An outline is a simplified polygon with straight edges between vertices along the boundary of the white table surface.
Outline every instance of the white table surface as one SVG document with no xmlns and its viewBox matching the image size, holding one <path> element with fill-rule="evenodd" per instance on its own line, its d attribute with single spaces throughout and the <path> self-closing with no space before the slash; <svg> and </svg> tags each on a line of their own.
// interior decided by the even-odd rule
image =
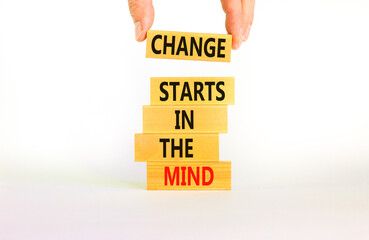
<svg viewBox="0 0 369 240">
<path fill-rule="evenodd" d="M 276 187 L 262 188 L 238 187 L 230 191 L 145 191 L 145 183 L 138 183 L 86 181 L 53 181 L 11 178 L 1 180 L 0 185 L 0 239 L 10 240 L 15 239 L 170 239 L 343 239 L 369 239 L 369 188 L 359 187 L 301 187 L 280 188 Z"/>
</svg>

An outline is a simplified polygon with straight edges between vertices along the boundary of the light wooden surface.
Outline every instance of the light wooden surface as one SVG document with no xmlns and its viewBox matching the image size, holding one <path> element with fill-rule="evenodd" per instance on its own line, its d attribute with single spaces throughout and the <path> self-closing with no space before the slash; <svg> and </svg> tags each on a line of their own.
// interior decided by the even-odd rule
<svg viewBox="0 0 369 240">
<path fill-rule="evenodd" d="M 220 106 L 143 106 L 143 133 L 227 133 L 227 106 Z M 193 117 L 191 122 L 193 126 L 192 130 L 187 120 L 183 121 L 183 110 L 191 121 L 191 116 Z M 180 129 L 176 129 L 177 123 L 177 118 L 178 120 Z M 178 117 L 176 111 L 181 111 Z"/>
<path fill-rule="evenodd" d="M 170 162 L 147 162 L 147 190 L 231 190 L 231 162 L 226 161 L 222 162 L 211 162 L 207 163 L 201 162 L 180 161 Z M 191 168 L 193 172 L 198 179 L 198 184 L 192 174 L 188 174 Z M 211 180 L 211 176 L 213 176 L 212 182 Z"/>
<path fill-rule="evenodd" d="M 184 32 L 162 31 L 150 30 L 147 32 L 146 49 L 146 58 L 153 58 L 176 59 L 195 60 L 208 61 L 227 62 L 231 62 L 231 54 L 232 36 L 227 34 L 217 34 L 195 33 Z M 174 44 L 170 46 L 173 42 L 174 39 Z M 167 44 L 165 48 L 165 43 Z"/>
<path fill-rule="evenodd" d="M 152 161 L 188 160 L 191 161 L 219 161 L 219 134 L 135 134 L 135 161 L 139 162 Z M 172 149 L 174 149 L 174 155 L 172 155 Z M 181 146 L 181 151 L 177 148 Z M 172 142 L 175 147 L 173 148 Z"/>
<path fill-rule="evenodd" d="M 235 84 L 234 77 L 151 77 L 150 93 L 151 105 L 228 105 L 234 104 L 235 92 Z"/>
</svg>

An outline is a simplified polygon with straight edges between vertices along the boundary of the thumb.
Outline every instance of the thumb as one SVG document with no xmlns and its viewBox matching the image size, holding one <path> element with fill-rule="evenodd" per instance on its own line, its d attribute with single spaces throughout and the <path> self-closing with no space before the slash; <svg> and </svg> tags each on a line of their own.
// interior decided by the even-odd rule
<svg viewBox="0 0 369 240">
<path fill-rule="evenodd" d="M 232 35 L 232 48 L 236 50 L 237 49 L 239 48 L 242 42 L 242 8 L 241 1 L 239 0 L 221 0 L 222 5 L 223 9 L 226 14 L 226 21 L 225 23 L 227 32 Z"/>
<path fill-rule="evenodd" d="M 150 29 L 153 23 L 154 19 L 154 9 L 151 0 L 128 0 L 129 7 L 130 13 L 134 22 L 135 26 L 135 36 L 136 40 L 140 42 L 145 40 L 147 31 L 148 30 Z"/>
</svg>

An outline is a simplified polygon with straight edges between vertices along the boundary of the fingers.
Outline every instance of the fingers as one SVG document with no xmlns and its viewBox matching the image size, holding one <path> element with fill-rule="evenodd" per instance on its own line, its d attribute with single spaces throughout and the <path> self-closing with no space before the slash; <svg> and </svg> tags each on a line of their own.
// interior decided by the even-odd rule
<svg viewBox="0 0 369 240">
<path fill-rule="evenodd" d="M 254 12 L 255 0 L 221 0 L 223 9 L 226 14 L 226 29 L 228 33 L 232 35 L 232 49 L 238 49 L 242 43 L 248 39 L 253 21 L 254 16 Z"/>
<path fill-rule="evenodd" d="M 242 0 L 243 21 L 243 31 L 242 40 L 245 41 L 248 39 L 253 21 L 254 17 L 254 14 L 255 0 Z"/>
<path fill-rule="evenodd" d="M 154 9 L 151 0 L 128 0 L 129 7 L 130 13 L 134 22 L 135 26 L 135 36 L 136 40 L 140 42 L 145 40 L 147 31 L 148 30 L 150 29 L 153 23 L 154 19 Z"/>
<path fill-rule="evenodd" d="M 239 48 L 242 42 L 242 29 L 243 25 L 242 20 L 242 16 L 243 16 L 241 0 L 221 0 L 223 9 L 226 15 L 226 20 L 225 24 L 227 32 L 232 35 L 232 48 L 235 50 Z"/>
</svg>

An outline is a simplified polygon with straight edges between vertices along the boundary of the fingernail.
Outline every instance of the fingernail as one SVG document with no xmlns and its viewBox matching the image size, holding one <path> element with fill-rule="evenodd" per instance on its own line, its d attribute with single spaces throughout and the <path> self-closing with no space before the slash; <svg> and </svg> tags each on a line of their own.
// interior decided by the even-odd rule
<svg viewBox="0 0 369 240">
<path fill-rule="evenodd" d="M 239 48 L 241 44 L 242 43 L 236 43 L 235 46 L 235 50 L 239 49 Z"/>
<path fill-rule="evenodd" d="M 246 40 L 244 38 L 245 34 L 245 33 L 242 29 L 241 40 L 244 41 Z"/>
<path fill-rule="evenodd" d="M 135 25 L 135 37 L 137 41 L 143 32 L 141 22 L 136 22 Z"/>
<path fill-rule="evenodd" d="M 243 41 L 246 41 L 248 38 L 250 33 L 251 27 L 251 25 L 247 25 L 249 26 L 247 27 L 245 32 L 243 36 Z"/>
<path fill-rule="evenodd" d="M 239 32 L 239 34 L 235 40 L 236 40 L 235 43 L 235 47 L 236 51 L 241 45 L 242 41 L 242 29 L 240 29 Z"/>
</svg>

